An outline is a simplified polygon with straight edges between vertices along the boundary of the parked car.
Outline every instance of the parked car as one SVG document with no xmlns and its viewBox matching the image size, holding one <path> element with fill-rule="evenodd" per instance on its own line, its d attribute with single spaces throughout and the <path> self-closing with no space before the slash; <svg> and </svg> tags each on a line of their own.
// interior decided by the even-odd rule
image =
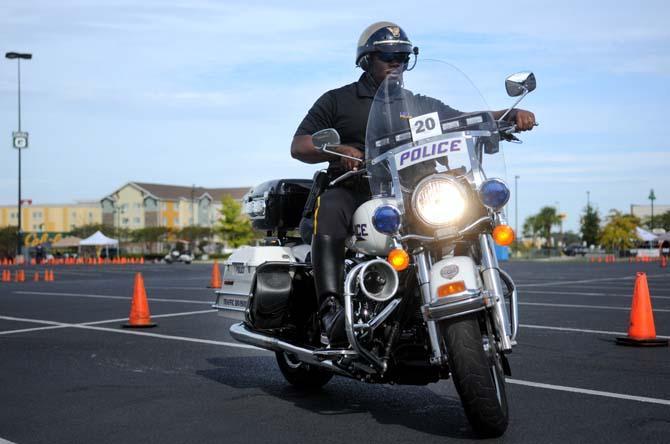
<svg viewBox="0 0 670 444">
<path fill-rule="evenodd" d="M 186 250 L 184 251 L 180 251 L 175 249 L 168 254 L 164 257 L 164 261 L 170 264 L 174 262 L 180 262 L 188 264 L 192 262 L 194 258 L 190 251 Z"/>
<path fill-rule="evenodd" d="M 569 245 L 563 249 L 563 253 L 568 256 L 575 256 L 579 255 L 584 256 L 589 252 L 588 248 L 583 246 L 579 244 L 571 244 Z"/>
</svg>

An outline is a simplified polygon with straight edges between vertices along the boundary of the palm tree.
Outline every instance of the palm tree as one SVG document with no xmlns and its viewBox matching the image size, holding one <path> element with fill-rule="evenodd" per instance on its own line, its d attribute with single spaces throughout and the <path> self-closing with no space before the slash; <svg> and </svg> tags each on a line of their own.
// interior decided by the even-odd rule
<svg viewBox="0 0 670 444">
<path fill-rule="evenodd" d="M 546 207 L 541 208 L 540 212 L 534 216 L 537 226 L 540 227 L 540 231 L 545 239 L 548 249 L 551 245 L 550 241 L 551 239 L 551 228 L 555 225 L 561 224 L 561 220 L 559 216 L 555 207 L 544 206 Z"/>
</svg>

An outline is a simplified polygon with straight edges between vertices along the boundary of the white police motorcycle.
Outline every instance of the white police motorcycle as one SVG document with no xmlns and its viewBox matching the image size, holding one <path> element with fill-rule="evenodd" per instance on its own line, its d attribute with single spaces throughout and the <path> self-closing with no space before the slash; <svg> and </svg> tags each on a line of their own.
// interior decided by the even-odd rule
<svg viewBox="0 0 670 444">
<path fill-rule="evenodd" d="M 504 375 L 511 375 L 508 359 L 518 331 L 517 294 L 512 278 L 498 266 L 494 243 L 509 245 L 515 236 L 502 213 L 510 194 L 505 181 L 505 166 L 500 139 L 513 140 L 514 124 L 495 120 L 489 111 L 455 115 L 444 103 L 462 110 L 490 109 L 467 78 L 445 62 L 425 60 L 413 75 L 389 75 L 379 88 L 370 111 L 366 139 L 366 167 L 337 178 L 331 184 L 359 175 L 367 176 L 373 196 L 354 212 L 354 234 L 348 243 L 344 287 L 345 327 L 349 345 L 343 348 L 324 348 L 320 343 L 317 302 L 309 258 L 309 247 L 288 234 L 297 227 L 311 181 L 281 180 L 267 182 L 253 189 L 246 198 L 246 208 L 256 227 L 268 230 L 268 245 L 237 250 L 225 265 L 222 287 L 214 305 L 225 316 L 243 320 L 230 328 L 231 335 L 239 341 L 275 351 L 279 368 L 289 383 L 302 388 L 322 387 L 336 374 L 371 383 L 426 384 L 452 377 L 471 427 L 482 436 L 501 436 L 507 428 L 508 412 Z M 506 79 L 507 92 L 520 100 L 536 87 L 533 73 L 518 73 Z M 340 143 L 337 131 L 330 129 L 314 134 L 314 145 L 325 151 Z"/>
</svg>

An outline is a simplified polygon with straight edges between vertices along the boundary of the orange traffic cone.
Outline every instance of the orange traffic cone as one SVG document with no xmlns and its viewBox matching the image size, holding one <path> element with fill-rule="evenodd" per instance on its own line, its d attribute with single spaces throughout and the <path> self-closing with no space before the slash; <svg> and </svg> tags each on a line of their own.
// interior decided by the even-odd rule
<svg viewBox="0 0 670 444">
<path fill-rule="evenodd" d="M 25 271 L 23 270 L 19 270 L 19 281 L 21 282 L 25 282 Z"/>
<path fill-rule="evenodd" d="M 213 265 L 210 284 L 207 288 L 220 288 L 222 284 L 221 279 L 221 277 L 218 265 L 218 261 L 215 259 Z"/>
<path fill-rule="evenodd" d="M 149 308 L 143 280 L 141 273 L 137 272 L 135 278 L 133 296 L 128 323 L 121 325 L 125 328 L 145 328 L 154 327 L 157 325 L 151 322 Z"/>
<path fill-rule="evenodd" d="M 33 281 L 35 282 L 39 282 L 40 280 L 39 272 L 37 270 L 34 274 L 34 276 Z"/>
<path fill-rule="evenodd" d="M 11 280 L 11 274 L 9 270 L 3 270 L 2 275 L 2 282 L 10 282 Z"/>
<path fill-rule="evenodd" d="M 646 275 L 644 272 L 638 272 L 636 276 L 628 333 L 627 337 L 620 337 L 616 338 L 616 343 L 620 345 L 641 346 L 668 346 L 668 339 L 657 339 L 654 322 L 653 313 Z"/>
<path fill-rule="evenodd" d="M 667 266 L 667 257 L 663 255 L 661 257 L 661 262 L 660 264 L 661 268 L 666 268 Z"/>
<path fill-rule="evenodd" d="M 49 275 L 49 282 L 53 282 L 55 280 L 54 275 L 54 273 L 52 269 L 48 271 Z"/>
</svg>

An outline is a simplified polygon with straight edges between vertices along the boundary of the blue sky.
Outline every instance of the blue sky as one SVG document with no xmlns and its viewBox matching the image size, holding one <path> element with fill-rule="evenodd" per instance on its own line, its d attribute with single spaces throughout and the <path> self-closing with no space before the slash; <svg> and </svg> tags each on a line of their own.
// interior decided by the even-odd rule
<svg viewBox="0 0 670 444">
<path fill-rule="evenodd" d="M 568 216 L 564 227 L 575 230 L 589 190 L 592 202 L 605 214 L 611 207 L 627 211 L 632 203 L 644 204 L 651 188 L 655 189 L 658 204 L 670 204 L 670 144 L 665 132 L 670 91 L 670 7 L 667 2 L 560 1 L 470 2 L 302 2 L 166 0 L 74 1 L 4 0 L 0 5 L 0 51 L 32 52 L 35 58 L 22 64 L 22 128 L 30 132 L 30 148 L 23 152 L 23 196 L 38 204 L 101 198 L 129 180 L 213 187 L 248 186 L 276 177 L 310 177 L 317 166 L 302 164 L 289 156 L 290 138 L 309 107 L 325 91 L 356 80 L 361 72 L 354 67 L 355 44 L 362 30 L 373 21 L 390 20 L 401 24 L 423 56 L 449 61 L 469 75 L 494 110 L 509 104 L 502 82 L 509 73 L 532 69 L 538 78 L 538 88 L 521 105 L 535 112 L 540 125 L 535 131 L 523 134 L 524 145 L 506 145 L 508 179 L 519 174 L 519 224 L 543 205 L 557 205 Z M 17 154 L 11 147 L 11 132 L 17 128 L 17 90 L 16 61 L 0 60 L 0 153 L 0 204 L 15 204 L 17 192 Z M 508 208 L 513 222 L 514 199 Z"/>
</svg>

